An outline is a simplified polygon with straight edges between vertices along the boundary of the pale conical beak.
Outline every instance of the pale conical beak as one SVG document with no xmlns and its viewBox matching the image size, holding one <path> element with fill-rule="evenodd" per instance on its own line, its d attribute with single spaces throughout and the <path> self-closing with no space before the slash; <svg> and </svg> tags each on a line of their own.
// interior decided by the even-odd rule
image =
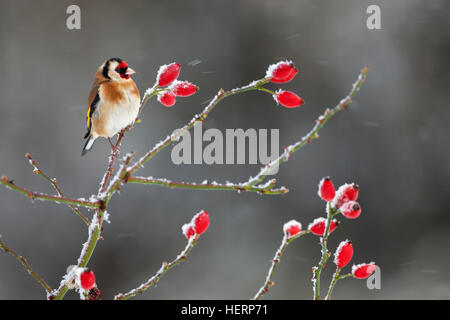
<svg viewBox="0 0 450 320">
<path fill-rule="evenodd" d="M 126 73 L 127 75 L 131 75 L 136 73 L 134 70 L 128 67 Z"/>
</svg>

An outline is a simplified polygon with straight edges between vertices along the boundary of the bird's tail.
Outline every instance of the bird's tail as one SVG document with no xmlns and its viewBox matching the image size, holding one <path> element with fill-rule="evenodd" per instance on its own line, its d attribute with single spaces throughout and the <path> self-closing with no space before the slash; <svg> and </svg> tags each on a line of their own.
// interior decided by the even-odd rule
<svg viewBox="0 0 450 320">
<path fill-rule="evenodd" d="M 87 140 L 83 148 L 81 155 L 83 156 L 89 151 L 90 151 L 94 143 L 95 139 L 92 135 L 90 135 Z"/>
</svg>

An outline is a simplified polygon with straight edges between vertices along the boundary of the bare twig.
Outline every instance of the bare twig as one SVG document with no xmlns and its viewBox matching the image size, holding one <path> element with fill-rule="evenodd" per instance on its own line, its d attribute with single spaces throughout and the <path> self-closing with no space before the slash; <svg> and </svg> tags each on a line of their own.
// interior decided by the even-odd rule
<svg viewBox="0 0 450 320">
<path fill-rule="evenodd" d="M 333 290 L 338 281 L 345 278 L 351 277 L 354 275 L 351 273 L 339 276 L 340 270 L 341 269 L 337 268 L 335 273 L 334 273 L 332 281 L 331 281 L 329 289 L 327 294 L 325 298 L 325 300 L 330 300 Z"/>
<path fill-rule="evenodd" d="M 301 232 L 294 236 L 288 238 L 285 233 L 282 242 L 280 246 L 276 252 L 274 258 L 272 259 L 272 263 L 264 283 L 262 286 L 253 298 L 253 300 L 258 300 L 269 291 L 269 288 L 275 284 L 272 279 L 274 274 L 277 267 L 280 262 L 282 255 L 289 244 L 294 240 L 306 234 L 310 233 L 310 230 L 305 231 Z"/>
<path fill-rule="evenodd" d="M 93 217 L 89 227 L 88 234 L 88 240 L 83 244 L 82 250 L 78 259 L 77 267 L 82 268 L 86 267 L 93 253 L 101 234 L 102 226 L 106 212 L 106 207 L 110 199 L 110 196 L 104 201 L 102 200 L 103 205 Z M 72 278 L 70 272 L 64 276 L 58 289 L 49 294 L 47 298 L 57 300 L 62 299 L 69 289 L 68 285 Z M 132 154 L 126 155 L 120 168 L 115 178 L 116 179 L 124 174 L 126 174 L 128 165 L 129 165 L 134 155 Z M 73 268 L 74 271 L 78 268 Z"/>
<path fill-rule="evenodd" d="M 25 195 L 32 200 L 39 200 L 48 201 L 70 205 L 86 207 L 95 209 L 100 207 L 100 203 L 97 201 L 95 202 L 82 199 L 76 199 L 64 197 L 48 195 L 43 193 L 35 192 L 29 190 L 22 187 L 16 185 L 13 180 L 10 180 L 4 175 L 0 177 L 0 183 L 8 188 L 9 188 Z"/>
<path fill-rule="evenodd" d="M 125 300 L 133 297 L 144 292 L 151 286 L 156 285 L 163 275 L 172 268 L 182 262 L 186 260 L 187 256 L 195 245 L 197 244 L 198 240 L 196 236 L 192 236 L 189 240 L 186 246 L 182 252 L 170 263 L 164 262 L 161 267 L 156 274 L 149 279 L 138 287 L 129 291 L 128 293 L 123 294 L 119 293 L 113 298 L 116 300 Z"/>
<path fill-rule="evenodd" d="M 52 291 L 51 287 L 37 274 L 23 256 L 19 255 L 18 253 L 6 246 L 6 245 L 1 239 L 1 234 L 0 236 L 0 248 L 6 253 L 8 253 L 12 255 L 27 269 L 28 273 L 36 279 L 47 292 L 48 293 Z"/>
<path fill-rule="evenodd" d="M 128 183 L 133 183 L 164 186 L 171 188 L 179 188 L 199 190 L 228 190 L 240 192 L 257 192 L 261 194 L 273 195 L 286 194 L 289 190 L 283 187 L 274 189 L 273 188 L 276 182 L 276 179 L 271 179 L 268 184 L 253 186 L 247 186 L 240 184 L 230 183 L 230 182 L 223 184 L 215 182 L 211 182 L 205 181 L 201 183 L 183 182 L 177 182 L 166 179 L 161 178 L 145 177 L 128 177 Z"/>
<path fill-rule="evenodd" d="M 337 210 L 333 210 L 332 205 L 331 207 L 331 202 L 327 202 L 327 218 L 324 233 L 321 239 L 321 248 L 322 254 L 321 259 L 319 263 L 319 266 L 313 269 L 313 280 L 312 278 L 313 286 L 313 292 L 315 300 L 321 300 L 320 291 L 320 281 L 321 273 L 326 264 L 326 262 L 329 258 L 330 254 L 327 249 L 327 245 L 331 223 L 334 216 L 335 216 L 341 211 Z"/>
<path fill-rule="evenodd" d="M 30 163 L 33 167 L 34 168 L 33 172 L 36 174 L 40 175 L 45 179 L 50 182 L 50 183 L 54 188 L 60 197 L 64 197 L 64 195 L 61 190 L 57 183 L 56 179 L 52 179 L 41 170 L 36 161 L 32 159 L 31 155 L 28 152 L 25 156 L 27 157 Z M 89 227 L 89 220 L 74 206 L 70 204 L 68 205 Z"/>
<path fill-rule="evenodd" d="M 244 185 L 250 186 L 254 186 L 262 182 L 266 177 L 274 172 L 281 163 L 288 161 L 292 154 L 311 142 L 313 139 L 317 139 L 319 130 L 324 126 L 326 122 L 338 112 L 347 108 L 348 104 L 352 102 L 352 100 L 364 82 L 369 69 L 366 67 L 362 69 L 357 81 L 354 84 L 349 94 L 345 98 L 340 101 L 338 105 L 331 109 L 326 109 L 324 113 L 318 118 L 315 125 L 309 133 L 304 136 L 301 140 L 287 147 L 283 153 L 276 159 L 262 168 L 260 172 L 256 176 L 249 179 Z"/>
</svg>

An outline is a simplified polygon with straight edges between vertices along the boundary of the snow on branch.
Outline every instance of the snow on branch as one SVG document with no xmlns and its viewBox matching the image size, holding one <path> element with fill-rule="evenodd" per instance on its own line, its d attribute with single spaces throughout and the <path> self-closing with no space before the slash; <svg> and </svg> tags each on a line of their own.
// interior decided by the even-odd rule
<svg viewBox="0 0 450 320">
<path fill-rule="evenodd" d="M 49 294 L 52 290 L 50 286 L 35 272 L 31 266 L 24 257 L 20 255 L 15 251 L 6 246 L 6 245 L 2 240 L 0 234 L 0 249 L 1 249 L 6 253 L 8 253 L 12 255 L 24 266 L 28 273 L 36 279 Z"/>
<path fill-rule="evenodd" d="M 270 287 L 274 285 L 275 283 L 273 279 L 274 274 L 277 267 L 280 262 L 282 256 L 288 245 L 294 240 L 306 234 L 311 233 L 307 229 L 306 231 L 300 232 L 295 235 L 290 237 L 286 232 L 283 237 L 282 242 L 280 246 L 277 250 L 275 254 L 270 267 L 264 283 L 253 298 L 253 300 L 258 300 L 262 298 L 262 296 L 268 293 Z"/>
<path fill-rule="evenodd" d="M 97 195 L 91 195 L 89 200 L 82 198 L 77 199 L 65 197 L 55 179 L 49 178 L 39 167 L 29 154 L 26 155 L 35 172 L 50 182 L 56 190 L 57 195 L 50 195 L 32 191 L 17 185 L 3 174 L 0 178 L 0 184 L 8 188 L 23 194 L 33 200 L 49 201 L 67 205 L 78 215 L 83 219 L 88 226 L 88 239 L 83 245 L 76 267 L 68 270 L 63 277 L 58 289 L 53 291 L 40 277 L 35 274 L 24 258 L 12 251 L 0 242 L 2 249 L 16 256 L 33 276 L 42 284 L 48 293 L 47 298 L 52 299 L 62 299 L 71 286 L 76 275 L 73 270 L 81 270 L 87 266 L 98 241 L 101 237 L 102 226 L 104 221 L 109 221 L 107 210 L 109 202 L 116 192 L 120 190 L 121 186 L 129 182 L 134 183 L 163 186 L 171 188 L 180 188 L 202 190 L 226 190 L 255 192 L 266 195 L 286 194 L 289 190 L 284 187 L 275 188 L 276 183 L 275 179 L 264 181 L 280 164 L 288 160 L 292 154 L 318 137 L 318 132 L 330 118 L 340 111 L 346 108 L 366 78 L 368 67 L 362 70 L 349 95 L 342 99 L 336 107 L 327 110 L 318 118 L 314 127 L 299 141 L 287 147 L 282 155 L 261 169 L 257 175 L 242 183 L 221 183 L 205 181 L 201 183 L 172 181 L 163 178 L 143 177 L 133 175 L 158 153 L 176 141 L 185 133 L 194 127 L 196 123 L 204 122 L 216 105 L 225 98 L 238 94 L 251 91 L 258 91 L 268 93 L 274 98 L 276 102 L 287 108 L 294 108 L 303 104 L 303 100 L 292 92 L 280 90 L 275 92 L 263 87 L 270 82 L 277 83 L 284 83 L 290 81 L 297 74 L 297 70 L 291 62 L 283 61 L 269 68 L 265 77 L 251 82 L 244 86 L 226 91 L 221 88 L 200 114 L 195 115 L 184 127 L 175 131 L 157 144 L 132 164 L 134 153 L 127 154 L 114 175 L 115 164 L 120 154 L 120 149 L 125 133 L 133 128 L 130 126 L 121 130 L 109 156 L 107 168 L 101 180 Z M 195 93 L 199 88 L 187 81 L 177 81 L 181 66 L 175 62 L 161 67 L 154 85 L 146 91 L 140 105 L 139 114 L 151 97 L 157 96 L 160 103 L 166 106 L 172 106 L 176 101 L 177 97 L 186 97 Z M 173 262 L 164 264 L 158 272 L 144 284 L 126 294 L 116 296 L 116 298 L 128 298 L 146 290 L 150 286 L 158 282 L 162 275 L 174 266 L 181 262 L 197 242 L 197 238 L 192 238 L 179 256 Z M 254 298 L 260 298 L 268 289 L 279 258 L 276 258 L 271 268 L 265 283 L 258 293 Z M 76 207 L 85 207 L 96 211 L 90 222 Z M 281 255 L 285 247 L 291 240 L 285 240 L 277 253 Z"/>
<path fill-rule="evenodd" d="M 161 268 L 153 276 L 136 288 L 131 290 L 124 294 L 120 293 L 114 296 L 114 300 L 126 300 L 135 296 L 138 294 L 144 293 L 150 286 L 156 285 L 163 275 L 169 271 L 170 269 L 184 261 L 185 261 L 188 255 L 193 248 L 197 244 L 198 240 L 197 237 L 191 237 L 188 241 L 187 245 L 181 252 L 173 261 L 169 263 L 167 262 L 163 262 Z"/>
<path fill-rule="evenodd" d="M 58 194 L 59 197 L 64 197 L 64 195 L 61 190 L 61 189 L 58 184 L 56 179 L 52 179 L 46 174 L 42 171 L 35 160 L 33 160 L 33 159 L 29 153 L 25 155 L 28 159 L 31 166 L 32 165 L 34 169 L 33 172 L 36 174 L 40 175 L 49 182 L 54 188 Z M 89 221 L 74 205 L 70 204 L 68 206 L 89 226 Z"/>
</svg>

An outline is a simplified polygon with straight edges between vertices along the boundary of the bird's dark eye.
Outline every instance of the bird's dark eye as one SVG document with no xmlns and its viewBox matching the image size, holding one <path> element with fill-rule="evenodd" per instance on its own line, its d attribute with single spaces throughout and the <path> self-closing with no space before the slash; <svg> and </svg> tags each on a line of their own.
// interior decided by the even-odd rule
<svg viewBox="0 0 450 320">
<path fill-rule="evenodd" d="M 125 61 L 121 61 L 117 67 L 116 66 L 115 71 L 119 73 L 120 74 L 125 74 L 128 68 L 128 66 L 126 62 Z"/>
<path fill-rule="evenodd" d="M 122 68 L 118 67 L 114 70 L 120 74 L 125 74 L 127 70 L 127 68 Z"/>
</svg>

